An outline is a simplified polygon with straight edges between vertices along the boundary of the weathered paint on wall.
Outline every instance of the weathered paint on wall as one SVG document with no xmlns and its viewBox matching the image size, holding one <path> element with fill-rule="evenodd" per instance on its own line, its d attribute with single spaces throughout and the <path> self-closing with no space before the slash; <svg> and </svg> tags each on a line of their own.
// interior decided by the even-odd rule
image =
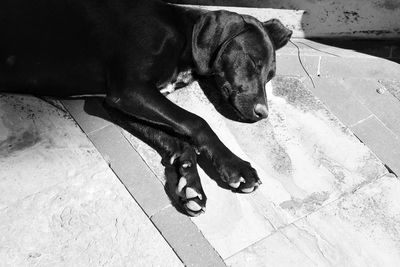
<svg viewBox="0 0 400 267">
<path fill-rule="evenodd" d="M 226 9 L 245 14 L 253 15 L 261 20 L 265 20 L 273 17 L 281 19 L 285 24 L 294 31 L 294 37 L 338 37 L 361 38 L 400 38 L 400 0 L 303 0 L 299 1 L 295 0 L 236 0 L 232 1 L 224 0 L 168 0 L 174 3 L 193 5 L 199 5 L 203 8 L 211 10 L 222 9 Z"/>
</svg>

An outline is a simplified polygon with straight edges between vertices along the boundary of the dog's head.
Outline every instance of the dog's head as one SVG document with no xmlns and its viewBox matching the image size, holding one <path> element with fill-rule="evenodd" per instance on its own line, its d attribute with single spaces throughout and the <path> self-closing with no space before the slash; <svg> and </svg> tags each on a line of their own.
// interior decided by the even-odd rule
<svg viewBox="0 0 400 267">
<path fill-rule="evenodd" d="M 233 107 L 240 119 L 247 122 L 255 122 L 268 116 L 267 98 L 264 86 L 274 77 L 276 68 L 275 59 L 275 51 L 285 45 L 290 39 L 292 31 L 285 28 L 279 20 L 272 19 L 263 23 L 252 17 L 226 11 L 217 11 L 204 14 L 194 26 L 192 44 L 192 52 L 197 74 L 212 76 L 225 101 Z"/>
</svg>

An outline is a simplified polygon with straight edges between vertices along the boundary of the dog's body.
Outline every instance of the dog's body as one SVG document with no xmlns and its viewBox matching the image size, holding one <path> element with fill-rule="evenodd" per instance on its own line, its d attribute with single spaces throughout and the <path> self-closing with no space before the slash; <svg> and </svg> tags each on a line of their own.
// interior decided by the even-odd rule
<svg viewBox="0 0 400 267">
<path fill-rule="evenodd" d="M 0 50 L 0 86 L 14 92 L 32 93 L 59 96 L 66 96 L 84 94 L 104 94 L 111 88 L 110 79 L 125 79 L 121 77 L 111 77 L 117 68 L 125 68 L 136 75 L 136 79 L 155 81 L 160 88 L 175 78 L 179 70 L 191 68 L 190 51 L 184 51 L 187 37 L 191 32 L 179 29 L 179 25 L 187 24 L 186 19 L 192 19 L 190 16 L 184 16 L 184 9 L 152 1 L 97 1 L 61 0 L 57 1 L 45 0 L 30 1 L 20 0 L 6 0 L 0 4 L 0 31 L 1 35 Z M 125 64 L 121 60 L 136 62 L 130 66 L 119 66 Z M 114 75 L 127 75 L 126 70 Z M 200 15 L 192 12 L 193 20 Z"/>
<path fill-rule="evenodd" d="M 12 93 L 26 93 L 38 95 L 65 96 L 89 94 L 106 94 L 106 108 L 117 123 L 123 124 L 159 151 L 166 165 L 174 165 L 180 178 L 172 183 L 179 203 L 190 215 L 197 215 L 204 210 L 206 198 L 201 186 L 196 169 L 196 150 L 209 158 L 225 183 L 240 192 L 251 192 L 259 185 L 259 179 L 254 169 L 227 149 L 209 127 L 205 121 L 168 101 L 159 91 L 170 82 L 174 82 L 179 72 L 191 70 L 200 77 L 212 77 L 226 102 L 232 106 L 242 121 L 254 122 L 268 116 L 264 86 L 275 74 L 275 50 L 286 44 L 292 33 L 274 19 L 263 24 L 252 17 L 224 11 L 210 12 L 173 6 L 159 1 L 109 0 L 5 0 L 0 3 L 0 89 Z"/>
</svg>

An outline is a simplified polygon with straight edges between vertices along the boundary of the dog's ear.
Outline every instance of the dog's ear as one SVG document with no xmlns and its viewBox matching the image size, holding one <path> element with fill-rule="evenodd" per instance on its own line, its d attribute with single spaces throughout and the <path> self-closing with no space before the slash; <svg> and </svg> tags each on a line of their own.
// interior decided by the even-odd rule
<svg viewBox="0 0 400 267">
<path fill-rule="evenodd" d="M 237 13 L 226 11 L 210 11 L 201 16 L 194 26 L 192 36 L 192 53 L 197 73 L 203 75 L 210 74 L 214 69 L 214 64 L 218 58 L 220 47 L 224 42 L 243 28 L 245 23 L 242 17 Z"/>
<path fill-rule="evenodd" d="M 274 45 L 275 49 L 278 49 L 286 45 L 288 41 L 289 41 L 291 37 L 293 32 L 285 27 L 278 19 L 272 19 L 265 22 L 263 22 L 263 26 L 266 31 L 270 37 Z"/>
</svg>

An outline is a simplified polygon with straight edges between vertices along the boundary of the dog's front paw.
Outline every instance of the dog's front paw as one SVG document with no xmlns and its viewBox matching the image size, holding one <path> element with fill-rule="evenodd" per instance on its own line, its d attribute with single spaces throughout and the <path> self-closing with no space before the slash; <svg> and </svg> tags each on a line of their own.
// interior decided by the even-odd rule
<svg viewBox="0 0 400 267">
<path fill-rule="evenodd" d="M 180 156 L 176 155 L 171 159 L 171 163 L 170 167 L 172 167 L 174 171 L 174 175 L 176 178 L 171 179 L 168 181 L 170 190 L 170 194 L 172 194 L 175 201 L 184 212 L 191 216 L 197 216 L 205 212 L 207 198 L 202 188 L 200 178 L 197 171 L 197 164 L 194 158 L 196 156 L 188 157 L 187 153 Z"/>
<path fill-rule="evenodd" d="M 257 189 L 261 182 L 255 169 L 251 165 L 250 163 L 245 161 L 234 155 L 230 157 L 225 157 L 218 160 L 216 166 L 222 180 L 230 186 L 234 191 L 244 193 L 250 193 Z"/>
<path fill-rule="evenodd" d="M 179 203 L 184 209 L 188 215 L 193 216 L 197 216 L 205 212 L 206 198 L 204 194 L 200 193 L 196 186 L 191 186 L 187 184 L 188 180 L 186 177 L 182 176 L 179 180 L 175 193 L 179 198 Z"/>
</svg>

